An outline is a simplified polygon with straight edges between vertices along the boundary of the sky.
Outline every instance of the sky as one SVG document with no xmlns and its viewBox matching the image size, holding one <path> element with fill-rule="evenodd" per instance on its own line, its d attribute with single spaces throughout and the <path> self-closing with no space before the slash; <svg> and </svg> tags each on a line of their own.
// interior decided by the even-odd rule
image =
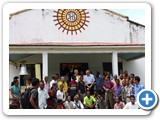
<svg viewBox="0 0 160 120">
<path fill-rule="evenodd" d="M 110 9 L 113 11 L 121 14 L 129 17 L 129 19 L 135 22 L 137 22 L 144 25 L 145 23 L 145 10 L 143 9 Z"/>
<path fill-rule="evenodd" d="M 110 9 L 113 11 L 121 14 L 129 17 L 129 19 L 135 22 L 145 25 L 145 10 L 143 9 Z M 21 9 L 15 9 L 15 8 L 11 10 L 12 12 L 13 13 L 18 11 Z"/>
</svg>

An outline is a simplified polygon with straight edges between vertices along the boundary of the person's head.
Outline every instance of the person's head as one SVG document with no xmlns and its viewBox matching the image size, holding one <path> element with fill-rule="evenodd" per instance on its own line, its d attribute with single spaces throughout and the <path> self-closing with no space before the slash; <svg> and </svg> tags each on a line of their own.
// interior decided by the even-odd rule
<svg viewBox="0 0 160 120">
<path fill-rule="evenodd" d="M 123 74 L 120 74 L 119 78 L 122 80 L 123 78 Z"/>
<path fill-rule="evenodd" d="M 87 91 L 86 94 L 87 97 L 90 97 L 90 91 Z"/>
<path fill-rule="evenodd" d="M 118 97 L 116 97 L 115 100 L 116 103 L 120 103 L 120 98 Z"/>
<path fill-rule="evenodd" d="M 40 81 L 39 84 L 40 89 L 43 90 L 44 88 L 44 81 Z"/>
<path fill-rule="evenodd" d="M 45 76 L 44 79 L 45 82 L 47 83 L 49 79 L 49 77 L 47 76 Z"/>
<path fill-rule="evenodd" d="M 130 98 L 131 103 L 134 105 L 135 101 L 135 99 L 134 95 L 131 95 Z"/>
<path fill-rule="evenodd" d="M 128 77 L 128 71 L 124 71 L 123 74 L 123 79 L 127 79 Z"/>
<path fill-rule="evenodd" d="M 115 80 L 116 84 L 117 85 L 121 84 L 120 83 L 119 79 L 117 79 Z"/>
<path fill-rule="evenodd" d="M 61 80 L 64 84 L 65 80 L 65 77 L 63 76 L 61 76 Z"/>
<path fill-rule="evenodd" d="M 125 87 L 126 85 L 126 84 L 125 80 L 122 80 L 122 86 Z"/>
<path fill-rule="evenodd" d="M 117 75 L 116 74 L 113 76 L 114 80 L 118 79 L 117 78 Z"/>
<path fill-rule="evenodd" d="M 52 90 L 56 90 L 57 88 L 57 83 L 53 83 L 51 89 Z"/>
<path fill-rule="evenodd" d="M 27 80 L 27 84 L 29 84 L 29 85 L 33 83 L 31 83 L 32 79 L 33 78 L 28 78 Z"/>
<path fill-rule="evenodd" d="M 96 73 L 96 77 L 99 77 L 100 76 L 100 72 L 98 70 Z"/>
<path fill-rule="evenodd" d="M 100 99 L 101 103 L 104 99 L 103 96 L 101 96 Z"/>
<path fill-rule="evenodd" d="M 69 76 L 69 72 L 67 71 L 65 75 L 68 76 Z"/>
<path fill-rule="evenodd" d="M 97 91 L 95 89 L 94 91 L 94 95 L 97 95 Z"/>
<path fill-rule="evenodd" d="M 105 78 L 106 81 L 110 80 L 110 76 L 107 75 Z"/>
<path fill-rule="evenodd" d="M 57 76 L 54 74 L 52 77 L 53 80 L 57 80 Z"/>
<path fill-rule="evenodd" d="M 61 84 L 60 87 L 60 91 L 63 91 L 64 86 Z"/>
<path fill-rule="evenodd" d="M 84 75 L 84 72 L 82 71 L 80 71 L 80 75 Z"/>
<path fill-rule="evenodd" d="M 107 75 L 107 71 L 105 70 L 103 73 L 104 77 L 105 76 Z"/>
<path fill-rule="evenodd" d="M 108 71 L 107 70 L 107 75 L 110 76 L 110 72 Z"/>
<path fill-rule="evenodd" d="M 138 85 L 140 81 L 140 77 L 139 76 L 135 76 L 135 80 L 134 80 L 136 85 Z"/>
<path fill-rule="evenodd" d="M 74 74 L 72 77 L 73 82 L 74 81 L 76 80 L 76 76 Z"/>
<path fill-rule="evenodd" d="M 18 76 L 15 76 L 13 80 L 13 84 L 12 85 L 18 86 L 19 84 L 19 80 L 18 82 L 19 78 Z"/>
<path fill-rule="evenodd" d="M 79 73 L 77 69 L 75 69 L 74 72 L 75 75 L 78 75 Z"/>
<path fill-rule="evenodd" d="M 80 95 L 81 94 L 81 90 L 78 90 L 78 94 Z"/>
<path fill-rule="evenodd" d="M 58 73 L 54 74 L 56 75 L 56 80 L 60 79 L 59 78 L 59 74 Z"/>
<path fill-rule="evenodd" d="M 126 79 L 126 85 L 129 86 L 130 82 L 130 80 L 128 79 Z"/>
<path fill-rule="evenodd" d="M 89 76 L 90 74 L 90 70 L 86 70 L 86 75 Z"/>
<path fill-rule="evenodd" d="M 75 97 L 74 95 L 74 101 L 77 102 L 78 102 L 79 98 L 77 94 Z"/>
<path fill-rule="evenodd" d="M 67 101 L 70 102 L 71 100 L 71 96 L 67 96 Z"/>
<path fill-rule="evenodd" d="M 126 79 L 126 77 L 124 73 L 121 75 L 123 75 L 123 79 Z"/>
<path fill-rule="evenodd" d="M 134 78 L 136 76 L 133 74 L 134 73 L 130 74 L 130 78 Z"/>
<path fill-rule="evenodd" d="M 35 78 L 32 78 L 32 86 L 36 87 L 37 89 L 39 86 L 39 79 Z"/>
</svg>

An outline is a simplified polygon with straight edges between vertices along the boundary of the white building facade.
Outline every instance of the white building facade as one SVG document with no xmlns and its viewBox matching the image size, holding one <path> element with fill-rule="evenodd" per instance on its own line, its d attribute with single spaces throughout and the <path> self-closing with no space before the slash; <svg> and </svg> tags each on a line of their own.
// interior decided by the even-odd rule
<svg viewBox="0 0 160 120">
<path fill-rule="evenodd" d="M 145 84 L 145 26 L 132 21 L 128 17 L 114 12 L 109 10 L 91 9 L 79 10 L 81 9 L 60 9 L 56 10 L 46 9 L 37 9 L 33 10 L 25 10 L 14 13 L 10 15 L 9 31 L 9 35 L 10 67 L 10 81 L 12 81 L 13 77 L 18 75 L 20 70 L 20 64 L 25 61 L 25 65 L 26 63 L 30 77 L 34 76 L 43 79 L 45 75 L 51 77 L 54 73 L 63 74 L 61 69 L 64 64 L 74 66 L 85 67 L 80 70 L 90 69 L 94 73 L 99 70 L 102 75 L 104 70 L 110 71 L 113 75 L 115 74 L 119 75 L 123 71 L 127 70 L 129 74 L 133 73 L 141 78 L 143 84 Z M 33 72 L 32 67 L 34 70 Z"/>
</svg>

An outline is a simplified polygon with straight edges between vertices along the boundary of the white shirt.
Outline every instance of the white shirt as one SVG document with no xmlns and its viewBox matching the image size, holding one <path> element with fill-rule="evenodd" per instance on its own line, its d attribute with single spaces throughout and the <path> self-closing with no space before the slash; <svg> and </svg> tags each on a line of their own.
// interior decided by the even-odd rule
<svg viewBox="0 0 160 120">
<path fill-rule="evenodd" d="M 68 109 L 74 109 L 72 108 L 76 106 L 75 105 L 73 101 L 68 102 L 67 100 L 64 104 L 65 108 Z"/>
<path fill-rule="evenodd" d="M 50 83 L 50 90 L 51 88 L 54 83 L 58 83 L 56 80 L 52 80 Z"/>
<path fill-rule="evenodd" d="M 74 101 L 75 106 L 76 104 L 76 109 L 84 109 L 84 106 L 80 100 L 77 101 L 79 102 Z M 78 107 L 79 105 L 80 107 L 81 108 Z"/>
<path fill-rule="evenodd" d="M 50 85 L 47 81 L 47 84 L 44 80 L 44 88 L 47 92 L 50 88 Z"/>
<path fill-rule="evenodd" d="M 64 90 L 62 93 L 59 89 L 57 92 L 57 96 L 56 94 L 57 98 L 57 99 L 61 99 L 61 100 L 65 101 L 66 96 Z"/>
<path fill-rule="evenodd" d="M 128 103 L 127 103 L 123 109 L 138 109 L 139 107 L 137 102 L 136 101 L 134 105 L 130 102 Z"/>
<path fill-rule="evenodd" d="M 49 97 L 49 96 L 46 90 L 45 89 L 41 90 L 42 89 L 38 88 L 38 100 L 39 108 L 42 109 L 46 108 L 47 106 L 47 102 L 46 101 Z"/>
<path fill-rule="evenodd" d="M 94 75 L 90 74 L 89 76 L 87 75 L 84 76 L 84 81 L 86 84 L 90 84 L 95 81 Z"/>
</svg>

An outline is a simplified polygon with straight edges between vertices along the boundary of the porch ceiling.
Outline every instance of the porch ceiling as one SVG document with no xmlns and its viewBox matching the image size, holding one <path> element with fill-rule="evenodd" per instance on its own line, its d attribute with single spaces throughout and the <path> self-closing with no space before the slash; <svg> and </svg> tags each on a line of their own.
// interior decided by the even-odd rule
<svg viewBox="0 0 160 120">
<path fill-rule="evenodd" d="M 143 57 L 145 57 L 145 53 L 119 53 L 118 56 L 120 58 L 127 60 L 127 61 L 137 59 Z"/>
<path fill-rule="evenodd" d="M 14 61 L 18 61 L 24 58 L 31 56 L 33 54 L 9 54 L 9 60 L 13 62 Z"/>
</svg>

